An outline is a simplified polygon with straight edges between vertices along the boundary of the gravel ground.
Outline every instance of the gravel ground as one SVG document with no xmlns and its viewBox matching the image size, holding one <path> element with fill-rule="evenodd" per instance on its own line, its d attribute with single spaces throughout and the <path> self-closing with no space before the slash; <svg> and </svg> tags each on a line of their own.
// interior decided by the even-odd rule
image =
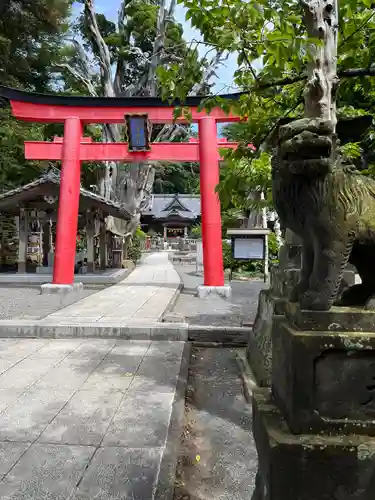
<svg viewBox="0 0 375 500">
<path fill-rule="evenodd" d="M 242 326 L 243 322 L 248 323 L 253 323 L 256 315 L 258 303 L 258 295 L 261 290 L 268 287 L 262 280 L 236 281 L 231 281 L 232 291 L 232 297 L 229 299 L 223 299 L 219 297 L 210 297 L 202 299 L 195 296 L 196 286 L 203 283 L 203 276 L 196 276 L 195 265 L 174 265 L 181 278 L 185 287 L 174 305 L 173 312 L 178 313 L 185 317 L 188 323 L 198 325 L 229 326 Z"/>
<path fill-rule="evenodd" d="M 67 294 L 41 295 L 38 287 L 22 287 L 0 286 L 0 319 L 40 319 L 56 311 L 74 303 L 106 287 L 99 285 L 85 285 L 82 292 L 72 292 Z"/>
<path fill-rule="evenodd" d="M 237 351 L 233 349 L 197 348 L 193 350 L 189 373 L 189 382 L 185 415 L 185 424 L 178 465 L 174 500 L 250 500 L 253 491 L 257 466 L 257 455 L 252 433 L 251 407 L 244 398 L 240 372 L 236 359 Z"/>
</svg>

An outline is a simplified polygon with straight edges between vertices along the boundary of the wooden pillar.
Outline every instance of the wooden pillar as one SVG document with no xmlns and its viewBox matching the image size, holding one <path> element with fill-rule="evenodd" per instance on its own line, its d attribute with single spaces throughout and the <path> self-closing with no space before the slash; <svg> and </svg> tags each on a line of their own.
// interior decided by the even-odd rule
<svg viewBox="0 0 375 500">
<path fill-rule="evenodd" d="M 167 238 L 167 226 L 164 226 L 163 231 L 163 235 L 165 241 Z"/>
<path fill-rule="evenodd" d="M 53 279 L 53 284 L 73 285 L 74 280 L 74 274 L 76 250 L 76 243 L 78 224 L 78 216 L 80 192 L 80 146 L 82 134 L 82 124 L 79 118 L 75 116 L 70 116 L 65 119 L 63 144 L 62 151 L 62 162 L 56 233 L 56 247 L 54 260 Z"/>
<path fill-rule="evenodd" d="M 43 223 L 42 246 L 43 257 L 42 262 L 43 267 L 48 267 L 49 265 L 49 255 L 52 249 L 52 233 L 51 220 L 49 219 Z"/>
<path fill-rule="evenodd" d="M 221 220 L 220 203 L 216 189 L 219 182 L 219 165 L 217 137 L 217 130 L 215 118 L 209 116 L 205 116 L 198 121 L 199 136 L 200 185 L 201 200 L 203 253 L 204 267 L 204 286 L 224 286 L 224 274 L 222 248 L 222 239 Z"/>
<path fill-rule="evenodd" d="M 93 273 L 95 269 L 94 261 L 95 259 L 94 243 L 95 229 L 94 213 L 89 209 L 86 214 L 86 230 L 87 252 L 87 273 Z"/>
<path fill-rule="evenodd" d="M 100 269 L 104 270 L 105 268 L 106 270 L 107 260 L 107 252 L 106 231 L 106 226 L 105 219 L 104 215 L 101 215 L 100 220 L 99 246 L 100 265 Z"/>
<path fill-rule="evenodd" d="M 19 238 L 18 261 L 18 273 L 26 273 L 27 258 L 28 238 L 28 213 L 26 209 L 20 207 L 19 224 Z"/>
</svg>

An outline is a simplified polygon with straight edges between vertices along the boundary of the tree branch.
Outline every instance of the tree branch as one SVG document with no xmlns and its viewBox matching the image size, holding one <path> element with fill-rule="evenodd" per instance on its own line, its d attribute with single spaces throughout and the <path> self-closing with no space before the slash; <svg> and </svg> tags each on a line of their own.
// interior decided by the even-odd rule
<svg viewBox="0 0 375 500">
<path fill-rule="evenodd" d="M 61 70 L 65 70 L 69 72 L 75 79 L 76 80 L 84 85 L 91 96 L 95 97 L 99 96 L 98 95 L 95 88 L 92 84 L 91 81 L 74 68 L 68 63 L 59 63 L 54 65 L 54 68 L 60 72 Z"/>
<path fill-rule="evenodd" d="M 115 93 L 112 78 L 112 70 L 109 49 L 102 36 L 97 21 L 94 4 L 94 0 L 84 0 L 85 11 L 85 15 L 92 37 L 92 41 L 96 47 L 99 55 L 99 59 L 102 81 L 105 97 L 114 97 Z"/>
<path fill-rule="evenodd" d="M 303 73 L 292 77 L 287 77 L 279 80 L 275 80 L 267 82 L 258 81 L 258 83 L 251 87 L 249 91 L 260 90 L 264 90 L 275 87 L 280 86 L 280 87 L 289 85 L 300 82 L 306 80 L 307 75 Z M 375 76 L 375 65 L 370 66 L 372 67 L 366 68 L 354 68 L 350 69 L 338 70 L 338 76 L 341 78 L 348 78 L 364 76 Z"/>
<path fill-rule="evenodd" d="M 176 6 L 177 0 L 171 0 L 171 1 L 168 11 L 166 7 L 166 0 L 160 0 L 160 2 L 158 14 L 155 40 L 153 46 L 152 55 L 149 67 L 147 82 L 147 87 L 149 95 L 154 96 L 156 95 L 157 88 L 156 73 L 164 48 L 167 27 L 168 23 L 173 17 L 174 11 Z"/>
</svg>

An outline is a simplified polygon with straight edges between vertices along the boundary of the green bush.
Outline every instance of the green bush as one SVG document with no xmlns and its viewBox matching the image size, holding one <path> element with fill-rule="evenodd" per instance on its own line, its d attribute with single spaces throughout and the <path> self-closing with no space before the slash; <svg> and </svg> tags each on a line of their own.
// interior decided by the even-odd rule
<svg viewBox="0 0 375 500">
<path fill-rule="evenodd" d="M 140 259 L 142 254 L 141 250 L 141 246 L 140 242 L 141 238 L 135 233 L 129 246 L 127 250 L 127 258 L 131 260 L 136 264 Z"/>
</svg>

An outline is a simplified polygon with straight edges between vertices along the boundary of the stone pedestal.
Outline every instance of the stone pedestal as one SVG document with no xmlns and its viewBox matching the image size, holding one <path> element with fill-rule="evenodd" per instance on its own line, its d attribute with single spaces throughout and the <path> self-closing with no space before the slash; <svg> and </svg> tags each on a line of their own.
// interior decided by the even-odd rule
<svg viewBox="0 0 375 500">
<path fill-rule="evenodd" d="M 274 316 L 272 332 L 272 388 L 254 390 L 253 408 L 254 420 L 253 431 L 258 453 L 259 465 L 254 500 L 373 500 L 375 493 L 375 312 L 345 308 L 332 308 L 330 312 L 301 311 L 297 304 L 286 303 L 284 308 L 285 314 Z"/>
<path fill-rule="evenodd" d="M 280 250 L 279 261 L 279 266 L 271 268 L 270 275 L 270 288 L 267 290 L 262 290 L 259 295 L 258 308 L 253 328 L 248 340 L 247 354 L 247 358 L 259 386 L 270 386 L 271 382 L 271 372 L 272 350 L 271 336 L 273 320 L 273 315 L 283 314 L 283 307 L 291 289 L 298 281 L 301 267 L 301 245 L 299 239 L 291 231 L 287 230 L 286 234 L 285 243 Z"/>
<path fill-rule="evenodd" d="M 218 296 L 224 298 L 230 298 L 231 294 L 231 287 L 230 285 L 218 286 L 214 286 L 198 285 L 196 291 L 197 289 L 197 296 L 200 298 L 206 298 L 210 296 Z"/>
<path fill-rule="evenodd" d="M 254 323 L 253 330 L 249 335 L 247 351 L 247 358 L 258 384 L 263 387 L 267 387 L 271 385 L 271 372 L 272 350 L 271 334 L 273 326 L 273 317 L 284 313 L 284 307 L 291 290 L 298 281 L 300 275 L 302 246 L 299 238 L 288 229 L 285 236 L 285 242 L 283 246 L 280 250 L 279 259 L 279 265 L 271 268 L 270 277 L 270 286 L 268 290 L 262 290 L 259 295 L 257 314 Z M 345 272 L 341 285 L 342 290 L 355 283 L 355 273 L 349 266 Z"/>
</svg>

